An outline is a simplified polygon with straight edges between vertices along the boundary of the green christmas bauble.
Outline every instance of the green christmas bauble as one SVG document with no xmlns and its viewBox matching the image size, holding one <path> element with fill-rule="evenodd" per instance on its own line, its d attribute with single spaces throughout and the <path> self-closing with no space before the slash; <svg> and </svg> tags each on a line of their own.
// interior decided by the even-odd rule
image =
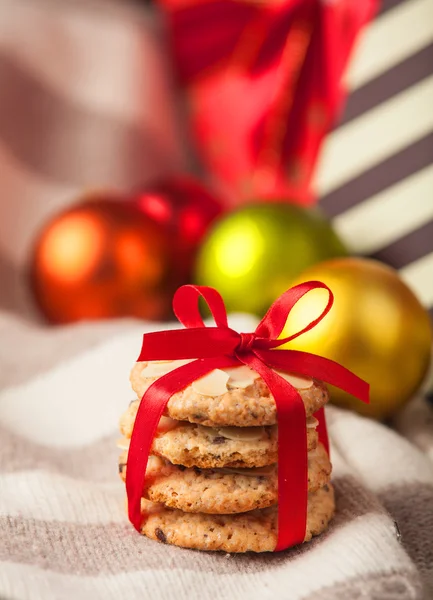
<svg viewBox="0 0 433 600">
<path fill-rule="evenodd" d="M 290 286 L 292 280 L 308 267 L 329 258 L 347 255 L 347 250 L 326 219 L 317 211 L 285 203 L 268 202 L 251 204 L 238 209 L 219 220 L 210 231 L 203 243 L 197 258 L 195 279 L 198 284 L 215 287 L 223 295 L 228 311 L 246 311 L 262 316 L 276 298 Z"/>
</svg>

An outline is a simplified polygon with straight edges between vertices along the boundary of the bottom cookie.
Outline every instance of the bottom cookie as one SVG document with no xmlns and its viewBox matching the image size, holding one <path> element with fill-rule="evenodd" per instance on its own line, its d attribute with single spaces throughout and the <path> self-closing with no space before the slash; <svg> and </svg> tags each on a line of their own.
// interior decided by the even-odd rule
<svg viewBox="0 0 433 600">
<path fill-rule="evenodd" d="M 143 500 L 142 509 L 145 519 L 141 533 L 152 539 L 186 548 L 211 551 L 222 551 L 232 553 L 274 551 L 277 541 L 277 506 L 235 515 L 214 515 L 198 513 L 185 513 Z M 335 506 L 333 488 L 330 483 L 308 495 L 308 508 L 306 534 L 304 541 L 309 541 L 312 537 L 320 534 L 326 529 L 334 513 Z"/>
</svg>

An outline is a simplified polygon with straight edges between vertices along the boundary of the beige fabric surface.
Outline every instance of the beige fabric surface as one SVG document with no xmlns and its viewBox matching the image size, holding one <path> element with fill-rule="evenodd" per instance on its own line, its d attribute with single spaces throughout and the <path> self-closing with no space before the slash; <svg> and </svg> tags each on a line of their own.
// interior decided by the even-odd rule
<svg viewBox="0 0 433 600">
<path fill-rule="evenodd" d="M 338 513 L 329 531 L 309 544 L 274 555 L 244 555 L 207 554 L 158 544 L 138 535 L 125 517 L 124 490 L 117 473 L 117 419 L 133 396 L 128 383 L 128 372 L 136 356 L 146 324 L 132 321 L 80 325 L 57 329 L 34 326 L 2 313 L 0 320 L 0 539 L 0 597 L 10 600 L 136 599 L 156 597 L 166 599 L 220 599 L 235 598 L 239 600 L 328 598 L 421 599 L 423 584 L 433 583 L 433 466 L 427 455 L 433 446 L 432 412 L 420 399 L 412 408 L 425 413 L 418 421 L 403 417 L 398 423 L 405 437 L 382 425 L 335 408 L 328 409 Z M 233 317 L 232 326 L 249 331 L 253 321 L 250 317 Z M 399 542 L 394 521 L 398 523 L 403 543 Z"/>
</svg>

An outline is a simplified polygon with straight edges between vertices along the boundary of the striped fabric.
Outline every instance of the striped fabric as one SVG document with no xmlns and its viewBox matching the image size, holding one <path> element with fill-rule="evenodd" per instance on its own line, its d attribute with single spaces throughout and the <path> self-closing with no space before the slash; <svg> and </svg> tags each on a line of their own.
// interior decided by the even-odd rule
<svg viewBox="0 0 433 600">
<path fill-rule="evenodd" d="M 307 545 L 277 554 L 239 556 L 191 551 L 163 545 L 139 536 L 126 519 L 123 485 L 117 474 L 116 423 L 132 396 L 127 375 L 148 324 L 129 321 L 78 325 L 70 328 L 38 328 L 0 314 L 0 596 L 1 600 L 151 600 L 155 598 L 165 600 L 420 600 L 430 598 L 428 586 L 433 586 L 433 462 L 433 434 L 427 420 L 433 418 L 432 410 L 420 401 L 401 419 L 405 437 L 380 424 L 335 408 L 328 411 L 332 445 L 333 479 L 337 494 L 337 514 L 329 531 Z M 238 316 L 230 325 L 241 331 L 252 330 L 251 318 Z"/>
<path fill-rule="evenodd" d="M 402 276 L 428 308 L 433 309 L 433 6 L 431 0 L 383 0 L 380 14 L 364 34 L 355 53 L 347 78 L 350 95 L 341 121 L 326 143 L 317 172 L 317 185 L 321 198 L 320 203 L 325 213 L 332 219 L 336 229 L 354 253 L 370 256 L 383 261 L 400 270 Z"/>
</svg>

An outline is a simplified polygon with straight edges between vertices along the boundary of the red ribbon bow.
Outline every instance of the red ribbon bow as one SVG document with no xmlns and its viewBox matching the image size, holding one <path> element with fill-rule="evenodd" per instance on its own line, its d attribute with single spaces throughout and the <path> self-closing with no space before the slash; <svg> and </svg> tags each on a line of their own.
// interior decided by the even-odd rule
<svg viewBox="0 0 433 600">
<path fill-rule="evenodd" d="M 187 285 L 178 289 L 173 300 L 174 313 L 186 329 L 144 334 L 142 348 L 138 361 L 197 358 L 159 378 L 146 391 L 139 406 L 131 438 L 127 464 L 126 485 L 130 521 L 139 532 L 142 524 L 141 501 L 148 458 L 159 421 L 171 396 L 214 369 L 245 364 L 260 374 L 268 386 L 275 400 L 278 418 L 278 538 L 276 551 L 301 543 L 305 536 L 307 516 L 308 476 L 305 406 L 297 390 L 272 369 L 289 371 L 316 378 L 338 387 L 368 403 L 369 385 L 346 368 L 331 360 L 302 351 L 274 349 L 303 334 L 315 326 L 326 316 L 333 304 L 333 293 L 324 283 L 311 281 L 290 288 L 276 300 L 253 333 L 239 333 L 228 327 L 226 309 L 222 298 L 216 290 L 210 287 Z M 320 288 L 327 290 L 329 295 L 328 303 L 321 314 L 300 331 L 278 340 L 291 309 L 307 292 Z M 206 327 L 198 310 L 198 300 L 200 296 L 205 300 L 216 323 L 216 327 Z M 319 419 L 319 434 L 323 443 L 328 447 L 323 408 L 315 414 Z"/>
</svg>

